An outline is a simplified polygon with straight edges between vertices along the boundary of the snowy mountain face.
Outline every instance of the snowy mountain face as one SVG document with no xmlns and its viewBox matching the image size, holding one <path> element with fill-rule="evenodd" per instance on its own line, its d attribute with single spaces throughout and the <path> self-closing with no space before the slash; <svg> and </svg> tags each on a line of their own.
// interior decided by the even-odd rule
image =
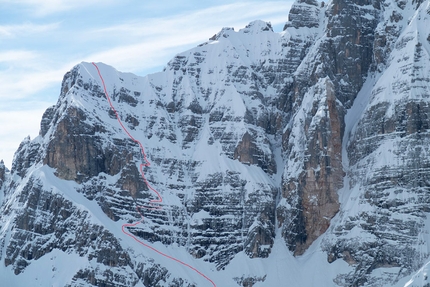
<svg viewBox="0 0 430 287">
<path fill-rule="evenodd" d="M 58 103 L 45 111 L 41 123 L 40 135 L 34 139 L 25 139 L 17 150 L 11 171 L 0 162 L 0 260 L 0 278 L 9 286 L 69 286 L 212 286 L 202 274 L 219 286 L 426 286 L 429 259 L 430 147 L 430 31 L 430 0 L 333 0 L 326 3 L 313 0 L 299 0 L 293 6 L 283 32 L 276 34 L 268 23 L 257 21 L 238 31 L 226 27 L 207 42 L 174 57 L 162 72 L 142 77 L 120 72 L 104 64 L 80 63 L 64 76 Z M 146 179 L 162 196 L 163 202 L 153 206 L 154 194 L 139 172 L 144 159 L 137 141 L 141 142 L 151 165 L 142 167 Z M 121 126 L 107 99 L 98 67 L 113 105 L 129 136 Z M 159 254 L 151 248 L 180 260 L 198 271 Z"/>
</svg>

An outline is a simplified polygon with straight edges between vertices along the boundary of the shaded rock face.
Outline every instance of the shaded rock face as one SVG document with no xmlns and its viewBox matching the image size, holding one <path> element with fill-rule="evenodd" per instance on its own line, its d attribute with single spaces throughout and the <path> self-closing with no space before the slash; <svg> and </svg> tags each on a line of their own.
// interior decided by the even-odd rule
<svg viewBox="0 0 430 287">
<path fill-rule="evenodd" d="M 301 209 L 301 213 L 297 215 L 303 224 L 296 242 L 288 239 L 292 246 L 296 245 L 294 250 L 295 254 L 301 254 L 322 234 L 326 231 L 330 224 L 330 220 L 339 210 L 339 204 L 337 192 L 342 185 L 344 175 L 341 158 L 342 150 L 342 135 L 344 127 L 339 119 L 343 118 L 343 114 L 339 115 L 339 107 L 333 94 L 333 87 L 328 86 L 327 90 L 329 93 L 324 104 L 324 114 L 317 126 L 312 130 L 309 131 L 310 138 L 308 151 L 305 153 L 304 172 L 300 175 L 297 187 L 293 187 L 299 192 Z M 287 196 L 293 190 L 286 184 L 284 192 Z"/>
<path fill-rule="evenodd" d="M 36 179 L 32 178 L 20 194 L 19 202 L 29 202 L 28 206 L 17 214 L 15 218 L 15 229 L 10 233 L 5 251 L 4 265 L 12 267 L 16 275 L 25 271 L 26 267 L 46 255 L 58 250 L 69 254 L 76 253 L 78 257 L 85 258 L 85 262 L 93 262 L 106 271 L 100 272 L 90 265 L 82 264 L 82 269 L 77 271 L 72 280 L 67 286 L 135 286 L 138 282 L 142 281 L 151 286 L 155 286 L 164 280 L 167 270 L 148 262 L 144 269 L 141 263 L 137 264 L 130 258 L 129 251 L 123 249 L 118 239 L 112 233 L 101 226 L 90 222 L 94 219 L 92 214 L 76 207 L 73 202 L 69 201 L 53 190 L 49 191 Z M 8 206 L 5 211 L 5 216 L 14 211 Z M 183 281 L 184 285 L 178 284 L 170 286 L 192 286 Z M 2 238 L 2 246 L 7 238 Z"/>
<path fill-rule="evenodd" d="M 338 237 L 327 247 L 329 252 L 329 262 L 341 258 L 356 268 L 356 274 L 339 274 L 339 281 L 343 281 L 352 286 L 362 286 L 376 280 L 369 272 L 363 272 L 368 265 L 377 268 L 403 268 L 399 277 L 407 275 L 423 265 L 423 260 L 428 254 L 423 242 L 418 239 L 427 230 L 426 223 L 429 211 L 428 204 L 429 179 L 428 175 L 430 164 L 427 156 L 429 140 L 428 131 L 421 128 L 429 124 L 427 116 L 422 117 L 421 110 L 428 111 L 428 102 L 412 102 L 396 105 L 396 114 L 387 121 L 381 122 L 381 116 L 385 116 L 388 106 L 380 103 L 367 111 L 348 147 L 351 163 L 354 169 L 350 171 L 351 179 L 348 187 L 353 190 L 363 190 L 359 196 L 356 191 L 351 194 L 353 204 L 357 206 L 348 216 L 342 216 L 341 223 L 332 232 Z M 361 235 L 351 239 L 347 233 L 359 230 L 372 235 L 365 239 Z M 387 284 L 393 280 L 388 276 L 377 280 L 377 284 Z M 383 161 L 369 168 L 369 161 L 375 161 L 377 157 Z"/>
<path fill-rule="evenodd" d="M 12 163 L 12 171 L 18 175 L 24 177 L 28 169 L 40 160 L 41 156 L 39 152 L 40 146 L 39 142 L 30 141 L 29 136 L 23 140 L 15 153 L 13 162 Z"/>
<path fill-rule="evenodd" d="M 320 23 L 320 19 L 319 14 L 320 10 L 318 1 L 314 0 L 301 0 L 295 2 L 290 11 L 289 16 L 289 20 L 284 27 L 285 31 L 288 27 L 301 28 L 301 27 L 314 28 L 319 27 Z"/>
<path fill-rule="evenodd" d="M 103 264 L 115 267 L 127 264 L 127 254 L 123 252 L 121 247 L 112 235 L 99 226 L 87 223 L 89 218 L 89 214 L 74 207 L 72 202 L 66 200 L 60 195 L 53 192 L 49 192 L 43 189 L 42 184 L 35 179 L 31 179 L 21 193 L 19 200 L 21 202 L 27 202 L 30 204 L 16 216 L 16 230 L 12 232 L 6 250 L 6 257 L 4 260 L 6 266 L 13 264 L 14 266 L 15 274 L 22 272 L 31 260 L 36 260 L 55 249 L 71 250 L 72 247 L 79 255 L 88 254 L 89 261 L 94 256 Z M 108 243 L 117 248 L 101 250 L 100 248 L 97 253 L 93 253 L 97 248 L 91 251 L 90 250 L 102 242 Z M 4 212 L 7 216 L 12 210 L 8 207 Z M 41 210 L 46 212 L 44 217 L 39 214 Z M 102 252 L 109 252 L 110 256 L 104 256 Z M 75 232 L 81 235 L 75 238 Z"/>
<path fill-rule="evenodd" d="M 276 163 L 272 153 L 271 158 L 267 158 L 267 155 L 263 151 L 259 150 L 258 146 L 256 143 L 256 138 L 258 135 L 256 131 L 253 137 L 250 133 L 246 132 L 243 136 L 241 141 L 238 144 L 235 150 L 234 155 L 234 159 L 238 160 L 242 163 L 247 164 L 256 165 L 260 167 L 266 172 L 270 174 L 275 174 L 277 170 L 276 169 Z"/>
<path fill-rule="evenodd" d="M 375 65 L 384 72 L 377 75 L 372 86 L 367 87 L 359 96 L 353 110 L 363 113 L 350 123 L 349 138 L 345 148 L 348 159 L 349 167 L 347 171 L 348 183 L 344 191 L 350 194 L 344 208 L 339 217 L 339 222 L 333 229 L 325 244 L 327 249 L 329 262 L 341 258 L 354 267 L 354 272 L 347 274 L 339 274 L 336 281 L 343 286 L 363 286 L 394 285 L 397 279 L 409 274 L 424 264 L 429 252 L 426 243 L 428 208 L 428 143 L 429 111 L 428 94 L 429 68 L 423 65 L 421 59 L 429 60 L 428 52 L 421 49 L 426 40 L 414 27 L 422 25 L 428 15 L 424 5 L 404 1 L 390 2 L 386 1 L 382 4 L 387 9 L 385 21 L 378 26 L 376 35 L 384 35 L 385 46 L 380 46 L 381 36 L 375 38 Z M 371 272 L 376 268 L 393 268 L 386 275 L 377 277 Z M 414 13 L 416 22 L 409 22 L 403 19 L 410 19 Z M 385 53 L 389 53 L 390 57 L 381 57 Z M 366 102 L 365 109 L 358 107 Z"/>
<path fill-rule="evenodd" d="M 47 109 L 42 118 L 39 138 L 24 140 L 16 152 L 10 175 L 0 163 L 0 202 L 4 211 L 0 218 L 1 260 L 17 274 L 23 274 L 28 266 L 55 252 L 86 259 L 84 263 L 71 273 L 69 286 L 199 286 L 191 275 L 171 269 L 170 265 L 136 248 L 133 241 L 120 232 L 122 223 L 143 222 L 125 229 L 137 239 L 156 245 L 184 251 L 219 272 L 229 268 L 237 255 L 245 260 L 270 258 L 277 243 L 297 257 L 305 253 L 313 243 L 327 255 L 327 265 L 343 259 L 349 267 L 332 278 L 336 286 L 389 286 L 422 266 L 429 253 L 425 244 L 430 241 L 426 232 L 429 211 L 429 105 L 430 83 L 428 33 L 414 31 L 429 22 L 428 1 L 334 0 L 325 4 L 312 0 L 300 0 L 293 5 L 283 33 L 274 33 L 270 23 L 255 21 L 239 31 L 226 27 L 207 42 L 174 57 L 162 72 L 142 78 L 119 72 L 103 64 L 99 65 L 113 103 L 124 126 L 131 135 L 142 142 L 151 165 L 146 164 L 136 143 L 127 136 L 107 102 L 94 65 L 81 63 L 65 75 L 58 104 Z M 246 286 L 266 284 L 274 274 L 229 274 L 228 283 Z M 155 199 L 139 172 L 141 165 L 147 181 L 164 196 L 160 208 L 154 208 L 150 201 Z"/>
<path fill-rule="evenodd" d="M 330 220 L 340 210 L 337 192 L 343 185 L 342 146 L 345 125 L 343 120 L 347 109 L 351 107 L 356 95 L 362 86 L 368 71 L 372 63 L 373 35 L 377 25 L 378 11 L 372 4 L 377 4 L 364 1 L 332 1 L 324 13 L 328 14 L 326 33 L 319 44 L 312 47 L 299 70 L 294 75 L 294 81 L 289 93 L 297 108 L 284 135 L 283 145 L 288 163 L 283 175 L 284 181 L 282 196 L 287 202 L 278 206 L 278 221 L 282 228 L 285 240 L 295 254 L 302 254 L 314 240 L 326 231 L 330 224 Z M 319 10 L 317 3 L 306 3 L 297 5 L 297 9 L 304 5 Z M 302 20 L 297 22 L 308 27 Z"/>
<path fill-rule="evenodd" d="M 48 108 L 42 117 L 40 135 L 51 139 L 46 148 L 46 152 L 43 163 L 56 169 L 57 176 L 63 179 L 80 182 L 84 181 L 101 173 L 112 175 L 118 174 L 123 167 L 133 160 L 130 150 L 136 149 L 137 145 L 130 140 L 115 141 L 110 144 L 105 142 L 102 135 L 108 133 L 104 124 L 99 118 L 97 121 L 87 121 L 88 116 L 84 110 L 72 105 L 61 105 L 61 100 L 56 107 Z M 62 96 L 63 98 L 72 86 L 84 86 L 82 80 L 79 81 L 78 71 L 75 69 L 66 74 L 63 80 Z M 126 96 L 124 89 L 121 89 L 118 97 L 120 102 L 131 96 Z M 92 91 L 93 97 L 101 97 L 99 87 Z M 48 132 L 51 127 L 51 133 Z"/>
<path fill-rule="evenodd" d="M 1 190 L 4 180 L 5 182 L 6 176 L 6 171 L 7 171 L 3 161 L 2 159 L 0 162 L 0 188 Z"/>
<path fill-rule="evenodd" d="M 107 162 L 106 158 L 100 158 L 104 154 L 101 150 L 101 143 L 95 135 L 97 131 L 93 126 L 85 125 L 86 116 L 82 111 L 75 108 L 70 108 L 67 112 L 67 117 L 63 118 L 58 124 L 55 134 L 54 140 L 50 142 L 47 150 L 47 154 L 44 163 L 57 169 L 57 173 L 59 177 L 68 180 L 78 180 L 79 173 L 91 177 L 97 175 L 101 172 L 108 172 L 108 168 L 111 168 L 111 162 Z M 113 168 L 113 174 L 118 172 L 120 168 Z"/>
<path fill-rule="evenodd" d="M 327 41 L 322 45 L 323 56 L 327 61 L 323 61 L 325 69 L 329 70 L 328 75 L 336 85 L 336 96 L 341 101 L 345 108 L 350 108 L 366 77 L 370 67 L 373 63 L 373 54 L 375 38 L 375 33 L 381 12 L 380 7 L 380 1 L 367 0 L 359 1 L 350 1 L 334 1 L 328 8 L 329 16 L 327 28 Z"/>
</svg>

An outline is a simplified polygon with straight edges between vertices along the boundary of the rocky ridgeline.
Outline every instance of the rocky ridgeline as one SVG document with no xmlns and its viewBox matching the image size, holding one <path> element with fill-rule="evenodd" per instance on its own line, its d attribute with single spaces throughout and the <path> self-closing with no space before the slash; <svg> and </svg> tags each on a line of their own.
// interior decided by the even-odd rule
<svg viewBox="0 0 430 287">
<path fill-rule="evenodd" d="M 143 160 L 138 145 L 123 132 L 107 102 L 95 68 L 86 62 L 78 65 L 64 76 L 59 102 L 43 114 L 39 138 L 24 140 L 16 152 L 11 172 L 0 163 L 0 196 L 3 212 L 0 218 L 1 261 L 16 274 L 21 274 L 40 259 L 59 250 L 88 260 L 69 277 L 68 286 L 197 286 L 195 278 L 177 272 L 138 247 L 120 232 L 122 224 L 135 222 L 144 217 L 144 223 L 128 228 L 129 232 L 148 243 L 175 247 L 223 274 L 240 252 L 251 258 L 269 258 L 278 237 L 294 256 L 303 255 L 316 241 L 326 256 L 328 266 L 341 259 L 348 264 L 348 272 L 339 271 L 332 281 L 339 286 L 389 286 L 421 267 L 429 254 L 426 245 L 429 240 L 427 230 L 429 175 L 429 72 L 430 35 L 421 28 L 430 23 L 429 1 L 373 0 L 335 0 L 325 3 L 313 0 L 300 0 L 293 5 L 283 33 L 274 33 L 269 23 L 255 21 L 239 31 L 225 27 L 207 42 L 174 57 L 162 72 L 142 78 L 99 64 L 115 107 L 128 131 L 143 143 L 151 165 L 143 168 L 148 180 L 163 196 L 162 209 L 146 209 L 153 195 L 140 175 L 139 167 Z M 263 286 L 270 272 L 262 276 L 251 274 L 235 274 L 230 278 L 240 286 Z"/>
</svg>

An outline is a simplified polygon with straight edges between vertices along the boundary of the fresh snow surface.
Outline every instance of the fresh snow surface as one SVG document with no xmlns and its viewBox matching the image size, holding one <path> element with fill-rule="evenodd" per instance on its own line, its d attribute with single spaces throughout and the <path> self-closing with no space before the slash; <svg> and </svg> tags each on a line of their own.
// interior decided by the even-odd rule
<svg viewBox="0 0 430 287">
<path fill-rule="evenodd" d="M 18 287 L 22 286 L 47 287 L 47 286 L 58 287 L 63 287 L 71 282 L 71 280 L 75 274 L 89 263 L 86 259 L 74 253 L 68 254 L 59 250 L 53 250 L 48 254 L 40 258 L 36 264 L 30 264 L 23 273 L 17 276 L 13 273 L 11 266 L 7 267 L 2 266 L 0 270 L 1 286 L 14 286 Z"/>
</svg>

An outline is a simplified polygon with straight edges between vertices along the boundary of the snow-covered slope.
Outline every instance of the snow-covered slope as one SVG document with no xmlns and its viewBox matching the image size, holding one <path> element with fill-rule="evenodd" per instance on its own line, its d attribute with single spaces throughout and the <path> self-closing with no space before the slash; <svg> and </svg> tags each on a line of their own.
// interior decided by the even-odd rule
<svg viewBox="0 0 430 287">
<path fill-rule="evenodd" d="M 0 203 L 3 211 L 0 217 L 0 278 L 9 286 L 84 286 L 211 286 L 210 282 L 193 269 L 157 253 L 152 248 L 192 266 L 219 286 L 422 286 L 427 282 L 429 236 L 429 161 L 430 33 L 430 1 L 374 0 L 334 0 L 324 3 L 313 0 L 299 0 L 293 5 L 284 31 L 276 34 L 268 23 L 255 21 L 239 31 L 225 27 L 207 42 L 174 57 L 161 72 L 142 77 L 120 72 L 105 64 L 97 63 L 113 105 L 129 134 L 143 145 L 151 165 L 143 168 L 147 180 L 163 197 L 160 208 L 150 208 L 154 195 L 141 176 L 139 169 L 144 160 L 139 147 L 122 128 L 108 102 L 96 65 L 82 62 L 65 75 L 58 103 L 43 114 L 40 136 L 24 140 L 15 155 L 11 172 L 0 163 Z M 146 247 L 122 232 L 123 225 L 141 221 L 141 214 L 145 218 L 140 224 L 126 227 L 125 231 L 151 247 Z"/>
</svg>

